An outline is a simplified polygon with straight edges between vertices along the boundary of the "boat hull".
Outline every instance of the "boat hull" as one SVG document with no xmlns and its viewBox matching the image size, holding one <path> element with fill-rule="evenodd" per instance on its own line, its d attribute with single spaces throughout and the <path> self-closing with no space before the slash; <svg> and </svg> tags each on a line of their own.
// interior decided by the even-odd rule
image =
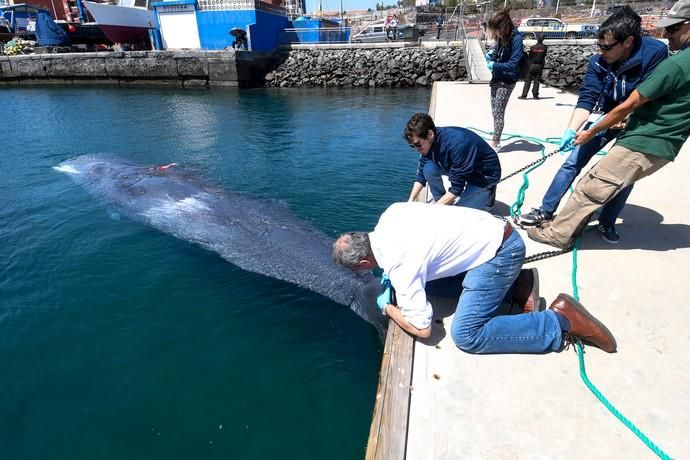
<svg viewBox="0 0 690 460">
<path fill-rule="evenodd" d="M 91 14 L 99 25 L 105 36 L 112 41 L 118 43 L 131 43 L 135 44 L 144 42 L 148 40 L 148 30 L 154 28 L 152 15 L 152 11 L 142 8 L 98 3 L 86 1 L 84 3 Z"/>
</svg>

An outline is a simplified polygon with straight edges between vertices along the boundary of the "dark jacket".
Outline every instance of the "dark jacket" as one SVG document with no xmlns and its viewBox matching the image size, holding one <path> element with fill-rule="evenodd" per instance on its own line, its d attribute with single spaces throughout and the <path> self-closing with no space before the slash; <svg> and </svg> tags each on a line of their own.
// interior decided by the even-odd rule
<svg viewBox="0 0 690 460">
<path fill-rule="evenodd" d="M 543 66 L 545 63 L 545 57 L 547 53 L 548 47 L 541 43 L 537 43 L 530 48 L 528 55 L 528 61 L 530 65 L 539 65 Z"/>
<path fill-rule="evenodd" d="M 668 47 L 657 39 L 643 37 L 636 45 L 630 57 L 623 62 L 610 65 L 598 54 L 591 58 L 580 90 L 576 107 L 585 109 L 591 112 L 596 111 L 608 112 L 627 98 L 636 88 L 653 70 L 658 64 L 668 56 Z"/>
<path fill-rule="evenodd" d="M 436 128 L 436 137 L 428 155 L 421 155 L 417 172 L 417 176 L 415 180 L 423 185 L 427 185 L 423 173 L 424 164 L 428 161 L 433 161 L 449 172 L 450 192 L 457 196 L 461 195 L 467 182 L 481 187 L 485 187 L 497 183 L 501 175 L 500 163 L 496 152 L 477 134 L 467 129 L 459 127 Z"/>
<path fill-rule="evenodd" d="M 499 81 L 509 84 L 515 83 L 518 79 L 520 62 L 524 54 L 522 34 L 515 29 L 511 36 L 510 42 L 508 46 L 504 47 L 497 43 L 493 57 L 494 64 L 493 69 L 492 82 Z"/>
</svg>

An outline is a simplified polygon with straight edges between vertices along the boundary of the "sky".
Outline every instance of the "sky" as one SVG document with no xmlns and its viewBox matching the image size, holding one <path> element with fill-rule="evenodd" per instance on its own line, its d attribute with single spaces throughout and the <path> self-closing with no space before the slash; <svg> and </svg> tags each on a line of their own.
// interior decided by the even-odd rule
<svg viewBox="0 0 690 460">
<path fill-rule="evenodd" d="M 365 10 L 370 8 L 374 11 L 377 0 L 342 0 L 343 4 L 343 11 L 358 10 Z M 319 1 L 321 1 L 322 6 L 324 11 L 338 11 L 340 8 L 340 0 L 310 0 L 306 0 L 307 11 L 310 13 L 314 10 L 316 4 L 316 9 L 318 9 Z M 396 0 L 384 0 L 384 4 L 394 4 Z"/>
</svg>

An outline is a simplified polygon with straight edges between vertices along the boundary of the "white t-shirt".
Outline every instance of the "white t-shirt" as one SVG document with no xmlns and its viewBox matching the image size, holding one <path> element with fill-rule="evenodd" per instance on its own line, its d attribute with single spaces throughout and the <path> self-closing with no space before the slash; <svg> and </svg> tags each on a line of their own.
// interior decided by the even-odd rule
<svg viewBox="0 0 690 460">
<path fill-rule="evenodd" d="M 476 267 L 493 258 L 501 244 L 506 222 L 486 212 L 463 207 L 407 202 L 393 204 L 382 214 L 374 231 L 369 234 L 372 250 L 379 265 L 389 277 L 396 291 L 398 305 L 403 315 L 411 324 L 420 329 L 428 327 L 431 323 L 433 313 L 432 308 L 426 297 L 425 288 L 426 282 L 459 274 Z"/>
</svg>

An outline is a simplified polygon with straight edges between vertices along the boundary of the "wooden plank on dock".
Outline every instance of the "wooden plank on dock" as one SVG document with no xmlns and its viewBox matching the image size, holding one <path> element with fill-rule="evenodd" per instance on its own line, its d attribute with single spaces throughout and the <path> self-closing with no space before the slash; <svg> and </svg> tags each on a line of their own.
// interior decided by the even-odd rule
<svg viewBox="0 0 690 460">
<path fill-rule="evenodd" d="M 398 326 L 394 321 L 389 321 L 378 384 L 374 412 L 371 425 L 366 454 L 366 460 L 392 459 L 390 460 L 404 459 L 407 441 L 407 432 L 412 373 L 412 363 L 415 340 Z"/>
</svg>

